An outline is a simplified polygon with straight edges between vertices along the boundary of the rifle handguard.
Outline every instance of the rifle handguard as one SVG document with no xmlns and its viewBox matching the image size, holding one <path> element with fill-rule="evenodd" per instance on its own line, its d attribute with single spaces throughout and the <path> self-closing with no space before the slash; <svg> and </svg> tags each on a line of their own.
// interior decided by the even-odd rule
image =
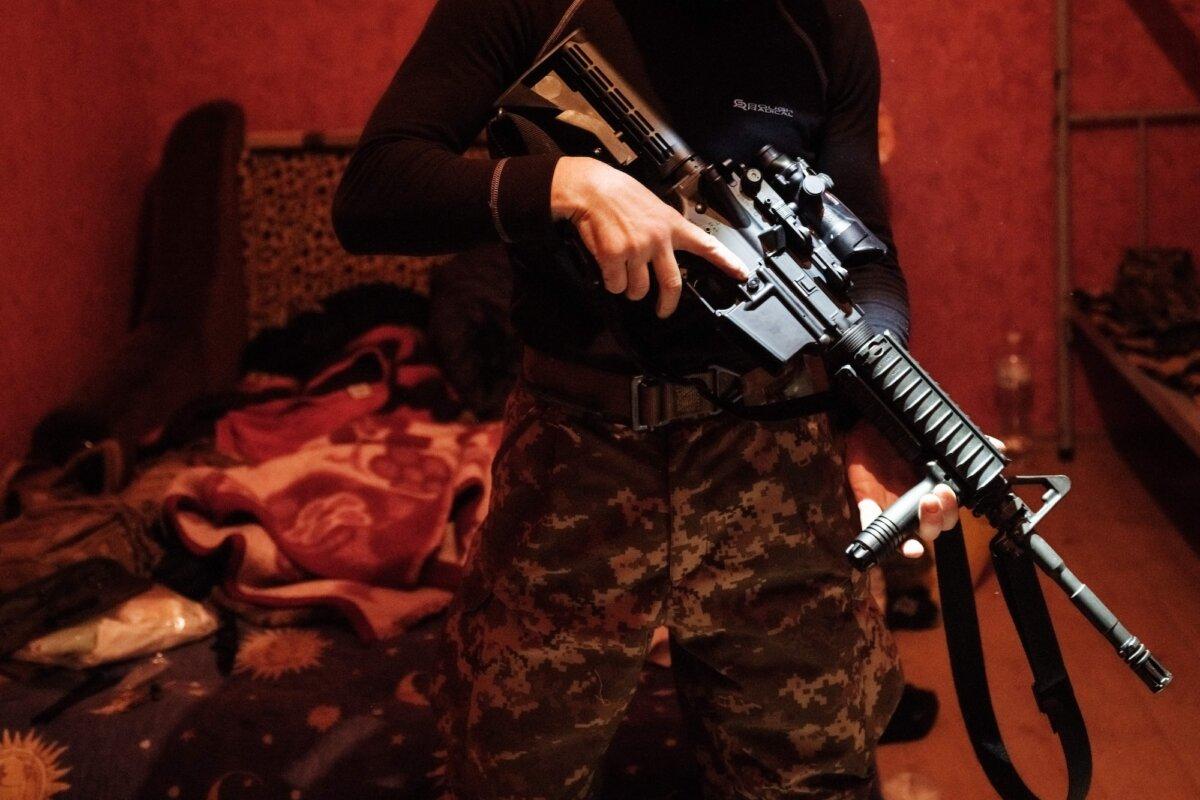
<svg viewBox="0 0 1200 800">
<path fill-rule="evenodd" d="M 850 395 L 864 413 L 904 452 L 919 448 L 922 461 L 935 461 L 946 476 L 943 480 L 954 490 L 963 505 L 972 508 L 994 493 L 1007 492 L 1008 486 L 1003 474 L 1006 459 L 989 439 L 945 393 L 903 347 L 888 333 L 877 333 L 866 323 L 859 323 L 844 333 L 828 353 L 841 382 L 852 381 L 859 384 L 860 391 L 851 391 Z"/>
</svg>

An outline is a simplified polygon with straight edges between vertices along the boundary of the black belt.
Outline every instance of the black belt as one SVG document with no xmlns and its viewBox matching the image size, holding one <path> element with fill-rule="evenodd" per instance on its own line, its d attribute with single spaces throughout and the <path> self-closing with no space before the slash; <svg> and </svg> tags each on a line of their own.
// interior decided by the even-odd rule
<svg viewBox="0 0 1200 800">
<path fill-rule="evenodd" d="M 827 392 L 820 390 L 820 379 L 809 370 L 795 371 L 781 378 L 774 378 L 761 369 L 741 374 L 719 367 L 666 379 L 648 375 L 612 372 L 561 359 L 527 348 L 523 357 L 522 376 L 531 390 L 548 399 L 641 431 L 653 430 L 674 422 L 702 419 L 727 411 L 741 417 L 764 420 L 792 418 L 828 409 Z"/>
</svg>

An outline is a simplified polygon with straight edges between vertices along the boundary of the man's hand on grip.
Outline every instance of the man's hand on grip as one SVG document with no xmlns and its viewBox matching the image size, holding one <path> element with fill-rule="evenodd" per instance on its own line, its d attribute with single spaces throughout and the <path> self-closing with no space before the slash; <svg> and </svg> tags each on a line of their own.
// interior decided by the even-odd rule
<svg viewBox="0 0 1200 800">
<path fill-rule="evenodd" d="M 846 453 L 848 481 L 858 507 L 863 528 L 919 480 L 912 467 L 898 457 L 889 443 L 875 428 L 865 423 L 859 423 L 849 431 L 846 441 Z M 954 492 L 944 484 L 940 484 L 920 500 L 918 536 L 927 543 L 932 543 L 940 533 L 951 528 L 958 520 L 959 506 Z"/>
<path fill-rule="evenodd" d="M 669 316 L 677 307 L 682 291 L 682 279 L 674 251 L 684 251 L 702 257 L 738 280 L 746 280 L 750 275 L 745 266 L 727 247 L 692 223 L 630 176 L 597 160 L 584 157 L 563 157 L 556 165 L 551 191 L 551 210 L 555 218 L 571 220 L 583 243 L 599 264 L 605 289 L 615 294 L 624 294 L 631 300 L 641 300 L 649 293 L 652 272 L 658 286 L 657 315 L 662 318 Z"/>
</svg>

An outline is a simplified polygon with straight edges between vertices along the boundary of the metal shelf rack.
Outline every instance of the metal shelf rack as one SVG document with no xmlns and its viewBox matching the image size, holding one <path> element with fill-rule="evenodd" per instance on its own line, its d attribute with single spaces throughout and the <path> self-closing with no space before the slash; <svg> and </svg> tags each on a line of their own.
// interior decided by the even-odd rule
<svg viewBox="0 0 1200 800">
<path fill-rule="evenodd" d="M 1056 189 L 1056 206 L 1058 325 L 1057 337 L 1058 417 L 1058 447 L 1060 459 L 1068 460 L 1073 457 L 1075 442 L 1074 397 L 1072 374 L 1072 343 L 1076 330 L 1071 244 L 1072 197 L 1071 190 L 1071 144 L 1073 135 L 1104 129 L 1134 128 L 1137 134 L 1138 184 L 1138 218 L 1139 246 L 1146 246 L 1149 234 L 1149 129 L 1156 126 L 1200 124 L 1200 106 L 1170 109 L 1131 109 L 1099 113 L 1074 113 L 1071 104 L 1071 82 L 1072 0 L 1056 0 L 1056 6 Z M 1191 424 L 1200 432 L 1200 406 Z M 1120 373 L 1125 374 L 1122 363 L 1114 363 Z M 1122 357 L 1113 350 L 1111 355 L 1118 360 Z"/>
</svg>

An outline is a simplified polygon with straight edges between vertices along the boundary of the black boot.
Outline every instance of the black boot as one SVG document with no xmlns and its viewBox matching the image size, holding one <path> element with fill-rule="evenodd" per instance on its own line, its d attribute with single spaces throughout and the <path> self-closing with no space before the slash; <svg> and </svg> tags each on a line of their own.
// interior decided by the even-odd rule
<svg viewBox="0 0 1200 800">
<path fill-rule="evenodd" d="M 925 737 L 932 728 L 937 718 L 939 703 L 935 693 L 906 683 L 898 706 L 880 740 L 880 744 L 914 741 Z"/>
</svg>

